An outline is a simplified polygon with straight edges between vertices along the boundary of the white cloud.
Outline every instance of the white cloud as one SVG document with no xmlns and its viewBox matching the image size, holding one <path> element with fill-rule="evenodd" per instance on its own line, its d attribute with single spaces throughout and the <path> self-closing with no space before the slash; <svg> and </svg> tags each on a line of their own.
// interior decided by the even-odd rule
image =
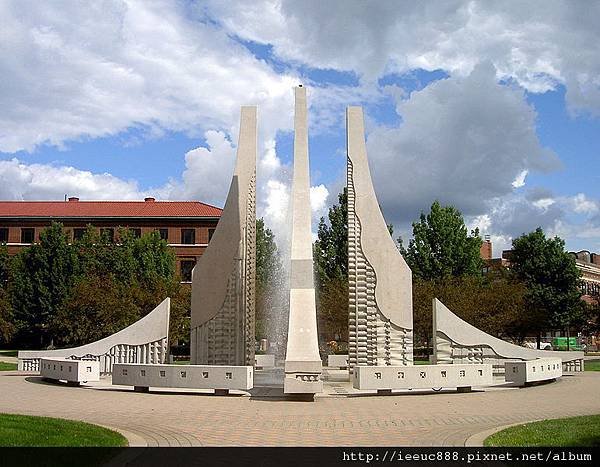
<svg viewBox="0 0 600 467">
<path fill-rule="evenodd" d="M 531 204 L 535 207 L 543 211 L 547 211 L 551 206 L 555 204 L 555 200 L 551 198 L 543 198 L 532 202 Z"/>
<path fill-rule="evenodd" d="M 546 92 L 561 83 L 567 86 L 567 100 L 574 111 L 586 110 L 600 114 L 600 30 L 596 21 L 600 14 L 600 3 L 595 1 L 570 2 L 557 0 L 535 0 L 517 6 L 509 2 L 458 0 L 432 3 L 416 2 L 341 0 L 322 1 L 268 0 L 232 4 L 213 0 L 209 4 L 214 17 L 232 34 L 261 43 L 272 44 L 275 55 L 285 60 L 299 62 L 317 68 L 354 71 L 366 79 L 372 79 L 390 72 L 402 73 L 415 68 L 430 70 L 443 69 L 453 74 L 467 76 L 482 59 L 493 61 L 500 78 L 511 78 L 531 92 Z"/>
<path fill-rule="evenodd" d="M 194 149 L 185 154 L 185 169 L 182 176 L 182 183 L 171 182 L 168 186 L 160 190 L 165 195 L 172 199 L 191 199 L 200 200 L 207 203 L 222 206 L 226 197 L 231 181 L 235 160 L 235 148 L 223 132 L 208 130 L 205 135 L 207 146 Z"/>
<path fill-rule="evenodd" d="M 319 219 L 324 213 L 327 209 L 326 201 L 329 195 L 329 190 L 322 184 L 317 186 L 312 186 L 310 189 L 310 201 L 312 213 L 314 218 Z"/>
<path fill-rule="evenodd" d="M 150 134 L 159 134 L 165 130 L 184 131 L 194 135 L 213 129 L 235 134 L 241 104 L 260 104 L 261 131 L 272 139 L 277 129 L 290 127 L 291 119 L 282 119 L 280 115 L 291 115 L 292 103 L 291 88 L 299 81 L 290 75 L 278 74 L 213 24 L 194 17 L 184 3 L 161 0 L 150 2 L 135 0 L 108 0 L 98 3 L 18 1 L 0 3 L 0 16 L 4 19 L 0 35 L 0 67 L 3 83 L 0 92 L 0 151 L 13 152 L 23 149 L 30 151 L 41 144 L 61 145 L 68 140 L 113 135 L 134 126 Z"/>
<path fill-rule="evenodd" d="M 402 122 L 398 128 L 377 128 L 369 134 L 367 143 L 371 169 L 377 194 L 388 219 L 395 223 L 412 221 L 436 199 L 445 204 L 452 204 L 469 217 L 487 213 L 486 203 L 513 192 L 513 181 L 529 170 L 546 171 L 558 166 L 557 155 L 540 145 L 535 130 L 535 111 L 527 104 L 523 91 L 496 83 L 494 67 L 489 64 L 480 64 L 467 78 L 454 77 L 432 83 L 421 91 L 412 93 L 409 99 L 397 103 Z"/>
<path fill-rule="evenodd" d="M 571 201 L 573 210 L 577 213 L 584 214 L 596 214 L 599 210 L 599 205 L 598 201 L 588 199 L 584 193 L 579 193 L 572 197 L 570 201 Z"/>
<path fill-rule="evenodd" d="M 12 160 L 0 161 L 0 199 L 17 200 L 63 200 L 65 193 L 69 196 L 77 196 L 84 200 L 138 200 L 143 199 L 144 193 L 139 190 L 136 181 L 126 181 L 109 174 L 96 174 L 66 166 L 55 166 L 43 164 L 25 164 L 13 158 Z"/>
<path fill-rule="evenodd" d="M 519 188 L 524 186 L 525 184 L 525 180 L 528 173 L 528 169 L 526 169 L 522 171 L 517 175 L 511 185 L 515 188 Z"/>
</svg>

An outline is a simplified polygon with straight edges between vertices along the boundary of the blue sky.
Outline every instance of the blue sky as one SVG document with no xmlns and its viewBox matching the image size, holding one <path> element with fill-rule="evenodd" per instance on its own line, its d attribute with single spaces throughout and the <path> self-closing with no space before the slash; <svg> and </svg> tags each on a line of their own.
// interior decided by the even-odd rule
<svg viewBox="0 0 600 467">
<path fill-rule="evenodd" d="M 240 104 L 259 105 L 258 212 L 277 233 L 285 213 L 292 151 L 293 86 L 303 82 L 309 89 L 312 205 L 315 222 L 324 215 L 345 182 L 345 140 L 344 113 L 346 105 L 362 105 L 365 110 L 369 158 L 379 200 L 385 216 L 403 238 L 410 236 L 410 223 L 436 199 L 459 207 L 469 225 L 492 237 L 495 257 L 517 236 L 541 225 L 549 234 L 564 237 L 569 249 L 600 251 L 600 30 L 591 19 L 600 15 L 600 2 L 531 1 L 517 12 L 507 4 L 459 0 L 425 5 L 391 1 L 294 2 L 271 0 L 253 2 L 112 0 L 87 7 L 75 3 L 6 1 L 0 5 L 0 13 L 6 20 L 0 66 L 5 84 L 0 91 L 0 199 L 62 199 L 65 193 L 85 199 L 140 199 L 147 194 L 163 199 L 195 199 L 222 206 L 232 172 Z"/>
</svg>

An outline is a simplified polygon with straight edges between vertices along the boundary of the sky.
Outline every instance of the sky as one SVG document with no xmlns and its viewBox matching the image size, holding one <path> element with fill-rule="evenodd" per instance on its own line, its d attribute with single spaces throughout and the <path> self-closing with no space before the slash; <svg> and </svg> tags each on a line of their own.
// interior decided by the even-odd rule
<svg viewBox="0 0 600 467">
<path fill-rule="evenodd" d="M 17 0 L 0 0 L 0 60 L 0 200 L 62 200 L 66 194 L 85 200 L 127 199 L 196 200 L 223 206 L 233 169 L 241 105 L 259 105 L 259 158 L 257 166 L 257 213 L 277 234 L 288 208 L 293 142 L 293 87 L 301 83 L 308 88 L 313 229 L 345 185 L 345 107 L 360 104 L 365 110 L 368 156 L 376 193 L 385 218 L 406 242 L 411 236 L 411 224 L 436 201 L 459 208 L 468 226 L 491 236 L 495 258 L 518 236 L 540 227 L 565 239 L 567 249 L 600 252 L 600 26 L 600 1 L 481 1 L 449 0 L 442 2 L 330 0 L 279 1 L 99 0 L 94 2 Z"/>
</svg>

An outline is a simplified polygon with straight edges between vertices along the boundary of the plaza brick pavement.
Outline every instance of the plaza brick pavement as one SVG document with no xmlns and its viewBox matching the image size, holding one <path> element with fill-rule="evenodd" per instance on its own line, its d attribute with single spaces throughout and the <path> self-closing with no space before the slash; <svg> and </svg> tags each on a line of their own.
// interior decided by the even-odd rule
<svg viewBox="0 0 600 467">
<path fill-rule="evenodd" d="M 409 394 L 386 396 L 358 396 L 334 395 L 344 389 L 338 384 L 331 396 L 317 398 L 314 402 L 286 401 L 268 396 L 268 391 L 262 393 L 264 397 L 233 396 L 223 397 L 186 393 L 175 394 L 163 392 L 140 393 L 108 386 L 109 380 L 105 381 L 103 387 L 86 387 L 76 388 L 46 383 L 36 376 L 15 372 L 1 372 L 0 377 L 0 412 L 60 417 L 95 423 L 121 430 L 129 439 L 131 444 L 155 446 L 224 446 L 402 446 L 415 445 L 460 446 L 471 436 L 494 427 L 540 419 L 592 414 L 600 414 L 600 372 L 587 372 L 568 375 L 554 383 L 519 389 L 491 389 L 484 392 L 464 393 Z"/>
</svg>

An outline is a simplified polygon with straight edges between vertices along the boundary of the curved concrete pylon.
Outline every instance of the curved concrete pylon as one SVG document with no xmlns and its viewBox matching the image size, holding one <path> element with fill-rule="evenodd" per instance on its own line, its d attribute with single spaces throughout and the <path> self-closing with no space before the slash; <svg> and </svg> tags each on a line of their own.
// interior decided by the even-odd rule
<svg viewBox="0 0 600 467">
<path fill-rule="evenodd" d="M 100 361 L 100 373 L 111 373 L 113 363 L 146 363 L 155 364 L 164 363 L 168 352 L 168 342 L 170 307 L 170 298 L 166 298 L 155 309 L 139 320 L 118 332 L 95 342 L 77 347 L 64 349 L 33 351 L 18 351 L 18 369 L 24 371 L 39 371 L 39 362 L 41 358 L 50 358 L 87 359 Z"/>
<path fill-rule="evenodd" d="M 350 371 L 357 365 L 411 365 L 413 361 L 412 273 L 396 246 L 390 235 L 375 194 L 368 164 L 365 140 L 363 111 L 361 107 L 347 107 L 347 130 L 348 242 L 349 280 L 349 361 Z"/>
<path fill-rule="evenodd" d="M 285 363 L 284 393 L 316 394 L 323 391 L 323 383 L 321 379 L 322 365 L 318 345 L 315 291 L 314 287 L 311 222 L 310 181 L 308 150 L 308 142 L 306 88 L 299 86 L 295 88 L 295 103 L 294 168 L 291 200 L 292 208 L 290 302 L 288 336 Z"/>
<path fill-rule="evenodd" d="M 236 165 L 226 202 L 216 229 L 208 246 L 193 270 L 192 279 L 191 323 L 191 363 L 217 365 L 253 365 L 255 348 L 255 264 L 256 244 L 255 187 L 257 144 L 257 106 L 242 106 L 241 111 L 240 129 Z"/>
<path fill-rule="evenodd" d="M 433 336 L 434 364 L 461 363 L 491 363 L 499 366 L 504 364 L 503 360 L 522 360 L 522 361 L 553 357 L 561 359 L 565 369 L 571 371 L 583 371 L 584 352 L 574 351 L 551 351 L 531 349 L 510 343 L 490 335 L 461 319 L 451 311 L 438 299 L 433 298 Z"/>
</svg>

